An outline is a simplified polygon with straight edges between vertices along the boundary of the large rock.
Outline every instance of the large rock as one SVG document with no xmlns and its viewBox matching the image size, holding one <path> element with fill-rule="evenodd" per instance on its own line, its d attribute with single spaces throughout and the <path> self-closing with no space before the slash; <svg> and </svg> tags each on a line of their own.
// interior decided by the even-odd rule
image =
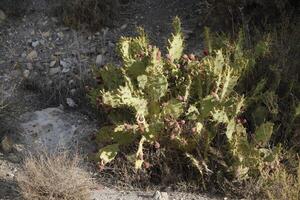
<svg viewBox="0 0 300 200">
<path fill-rule="evenodd" d="M 96 130 L 94 124 L 89 122 L 86 118 L 78 113 L 65 113 L 62 109 L 58 108 L 48 108 L 43 110 L 27 113 L 21 116 L 21 125 L 23 140 L 25 146 L 32 150 L 51 152 L 54 152 L 60 149 L 67 149 L 69 150 L 79 148 L 78 144 L 85 140 L 83 139 Z"/>
</svg>

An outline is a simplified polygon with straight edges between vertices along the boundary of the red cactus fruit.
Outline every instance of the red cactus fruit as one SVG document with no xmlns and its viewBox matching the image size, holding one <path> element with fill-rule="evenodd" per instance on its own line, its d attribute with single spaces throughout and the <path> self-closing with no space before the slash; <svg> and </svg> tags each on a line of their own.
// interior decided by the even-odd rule
<svg viewBox="0 0 300 200">
<path fill-rule="evenodd" d="M 179 101 L 184 101 L 184 97 L 179 95 L 177 98 Z"/>
<path fill-rule="evenodd" d="M 161 148 L 160 147 L 160 143 L 156 141 L 155 140 L 154 147 L 157 149 Z"/>
<path fill-rule="evenodd" d="M 188 60 L 190 58 L 185 54 L 184 53 L 183 58 L 184 60 Z"/>
<path fill-rule="evenodd" d="M 203 52 L 204 56 L 208 56 L 209 54 L 208 50 L 207 49 L 203 50 Z"/>
<path fill-rule="evenodd" d="M 161 51 L 158 50 L 157 53 L 157 60 L 159 61 L 161 58 Z"/>
<path fill-rule="evenodd" d="M 171 62 L 172 58 L 170 54 L 166 54 L 166 57 L 169 62 L 170 60 Z"/>
<path fill-rule="evenodd" d="M 151 166 L 152 165 L 148 162 L 144 161 L 144 164 L 143 162 L 145 169 L 149 169 Z"/>
<path fill-rule="evenodd" d="M 196 59 L 196 58 L 194 54 L 189 54 L 189 59 L 193 61 L 197 60 Z"/>
<path fill-rule="evenodd" d="M 193 127 L 191 130 L 193 134 L 196 133 L 197 130 L 196 127 Z"/>
<path fill-rule="evenodd" d="M 185 123 L 185 120 L 180 120 L 179 124 L 180 123 L 182 125 L 186 124 Z"/>
</svg>

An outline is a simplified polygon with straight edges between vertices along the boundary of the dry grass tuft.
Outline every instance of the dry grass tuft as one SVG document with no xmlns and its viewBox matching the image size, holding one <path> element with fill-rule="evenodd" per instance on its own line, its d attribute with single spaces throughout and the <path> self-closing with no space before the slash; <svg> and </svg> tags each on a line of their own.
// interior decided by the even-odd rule
<svg viewBox="0 0 300 200">
<path fill-rule="evenodd" d="M 20 192 L 25 200 L 85 200 L 90 198 L 90 189 L 94 186 L 92 180 L 87 172 L 80 168 L 78 156 L 69 160 L 68 154 L 63 153 L 58 155 L 53 155 L 41 154 L 38 156 L 29 156 L 25 159 L 24 163 L 23 168 L 20 173 L 17 177 L 17 182 L 20 188 Z"/>
<path fill-rule="evenodd" d="M 278 199 L 295 200 L 299 200 L 300 198 L 300 183 L 297 179 L 297 177 L 287 174 L 286 171 L 283 171 L 283 172 L 275 174 L 275 179 L 273 184 L 274 186 L 267 191 L 267 192 L 269 199 L 275 200 Z"/>
<path fill-rule="evenodd" d="M 83 28 L 82 25 L 86 25 L 89 28 L 93 30 L 97 30 L 105 26 L 111 26 L 115 23 L 115 19 L 119 17 L 120 7 L 118 0 L 62 0 L 64 1 L 58 0 L 51 0 L 52 5 L 56 5 L 54 10 L 56 14 L 61 15 L 62 19 L 65 24 L 74 28 Z"/>
<path fill-rule="evenodd" d="M 296 200 L 300 199 L 300 163 L 299 161 L 298 169 L 294 172 L 290 172 L 283 166 L 277 168 L 271 173 L 267 173 L 263 174 L 264 183 L 262 189 L 263 191 L 266 195 L 268 199 L 274 200 L 278 199 L 287 200 Z"/>
</svg>

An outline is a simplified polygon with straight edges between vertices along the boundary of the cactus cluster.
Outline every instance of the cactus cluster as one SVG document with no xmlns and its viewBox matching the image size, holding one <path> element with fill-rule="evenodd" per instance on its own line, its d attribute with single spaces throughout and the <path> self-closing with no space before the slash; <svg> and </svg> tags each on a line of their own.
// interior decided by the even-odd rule
<svg viewBox="0 0 300 200">
<path fill-rule="evenodd" d="M 168 41 L 167 52 L 165 56 L 156 46 L 151 45 L 143 29 L 138 29 L 139 35 L 135 37 L 122 37 L 118 45 L 119 54 L 123 62 L 121 67 L 109 64 L 102 68 L 95 71 L 99 85 L 90 92 L 90 98 L 97 107 L 105 108 L 112 124 L 102 127 L 97 136 L 97 140 L 102 146 L 97 155 L 101 166 L 113 161 L 120 151 L 129 146 L 135 146 L 134 159 L 135 169 L 141 169 L 145 163 L 144 148 L 151 146 L 156 148 L 175 149 L 187 157 L 201 173 L 210 172 L 209 164 L 213 155 L 212 149 L 220 149 L 227 159 L 227 164 L 232 172 L 239 178 L 247 177 L 250 172 L 259 168 L 264 161 L 272 162 L 276 156 L 276 152 L 266 148 L 273 131 L 273 123 L 265 122 L 256 127 L 256 132 L 250 136 L 245 127 L 247 123 L 242 114 L 247 106 L 248 98 L 238 94 L 235 89 L 241 78 L 253 65 L 255 61 L 242 46 L 242 37 L 236 42 L 226 41 L 223 46 L 218 49 L 213 48 L 208 30 L 206 30 L 207 50 L 203 51 L 203 55 L 184 54 L 184 39 L 179 18 L 175 18 L 173 23 L 174 31 Z"/>
</svg>

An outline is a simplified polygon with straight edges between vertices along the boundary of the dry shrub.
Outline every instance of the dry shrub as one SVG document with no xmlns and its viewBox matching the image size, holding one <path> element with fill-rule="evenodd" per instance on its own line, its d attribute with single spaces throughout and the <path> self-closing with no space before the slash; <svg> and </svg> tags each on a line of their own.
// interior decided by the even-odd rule
<svg viewBox="0 0 300 200">
<path fill-rule="evenodd" d="M 88 173 L 82 169 L 80 167 L 79 161 L 78 157 L 70 159 L 66 153 L 61 153 L 57 155 L 47 155 L 46 153 L 35 156 L 29 156 L 25 159 L 24 163 L 23 168 L 18 175 L 16 180 L 20 188 L 20 192 L 25 200 L 46 200 L 53 199 L 60 200 L 58 199 L 69 200 L 85 200 L 90 198 L 90 190 L 93 186 L 93 183 Z"/>
<path fill-rule="evenodd" d="M 203 182 L 203 177 L 199 178 L 199 173 L 192 164 L 185 164 L 190 161 L 179 152 L 173 151 L 169 152 L 164 149 L 157 150 L 149 149 L 144 152 L 145 159 L 148 161 L 144 163 L 143 169 L 137 171 L 134 167 L 134 161 L 124 154 L 121 155 L 112 162 L 103 168 L 99 166 L 101 171 L 100 176 L 105 184 L 117 186 L 121 188 L 130 188 L 135 187 L 141 189 L 150 189 L 154 190 L 160 187 L 166 187 L 185 192 L 189 192 L 209 190 L 211 188 L 204 188 Z M 200 183 L 203 188 L 198 188 Z"/>
<path fill-rule="evenodd" d="M 264 27 L 266 23 L 267 24 L 274 24 L 280 22 L 280 18 L 284 15 L 291 15 L 295 16 L 298 8 L 298 1 L 296 0 L 242 0 L 207 0 L 202 3 L 203 5 L 203 9 L 205 13 L 200 17 L 202 22 L 206 25 L 212 28 L 213 30 L 230 32 L 233 34 L 238 31 L 240 26 L 244 26 L 244 28 L 252 30 L 254 26 Z"/>
<path fill-rule="evenodd" d="M 112 26 L 116 18 L 118 18 L 120 6 L 118 0 L 53 0 L 57 2 L 57 13 L 62 15 L 63 22 L 67 25 L 71 26 L 75 28 L 80 28 L 80 26 L 85 25 L 90 28 L 95 30 L 100 28 L 104 26 Z"/>
<path fill-rule="evenodd" d="M 241 197 L 248 199 L 259 199 L 282 200 L 296 200 L 300 199 L 300 163 L 299 156 L 295 152 L 289 151 L 291 152 L 286 152 L 281 155 L 285 158 L 280 161 L 269 166 L 264 166 L 261 170 L 261 176 L 255 178 L 251 178 L 245 182 L 234 188 L 234 194 L 237 194 Z"/>
<path fill-rule="evenodd" d="M 278 168 L 277 168 L 271 173 L 265 173 L 263 176 L 264 181 L 263 188 L 262 188 L 268 199 L 277 200 L 275 199 L 288 200 L 296 200 L 300 199 L 300 161 L 299 164 L 298 168 L 295 173 L 291 172 L 287 172 L 289 171 L 284 167 L 282 166 Z"/>
</svg>

